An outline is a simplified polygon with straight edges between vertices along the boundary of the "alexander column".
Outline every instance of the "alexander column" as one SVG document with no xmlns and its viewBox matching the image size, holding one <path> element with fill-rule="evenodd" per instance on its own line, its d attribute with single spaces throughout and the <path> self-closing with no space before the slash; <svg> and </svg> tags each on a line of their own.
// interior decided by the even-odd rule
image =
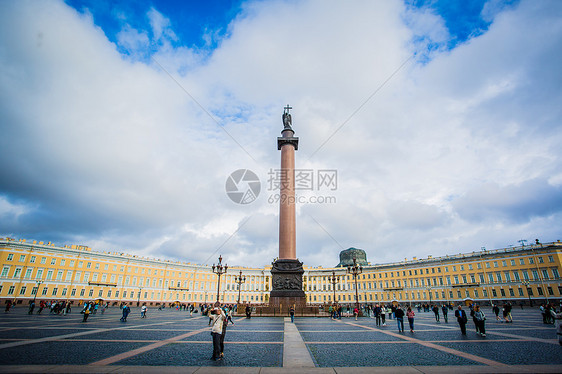
<svg viewBox="0 0 562 374">
<path fill-rule="evenodd" d="M 294 136 L 294 132 L 292 128 L 292 118 L 289 112 L 292 107 L 287 105 L 282 116 L 284 128 L 281 132 L 282 136 L 277 139 L 278 148 L 281 152 L 280 203 L 279 226 L 279 257 L 272 265 L 272 290 L 270 294 L 270 305 L 282 305 L 287 306 L 295 304 L 300 305 L 306 304 L 305 294 L 302 288 L 302 275 L 304 271 L 301 263 L 296 256 L 296 222 L 295 199 L 295 152 L 298 148 L 299 138 Z"/>
</svg>

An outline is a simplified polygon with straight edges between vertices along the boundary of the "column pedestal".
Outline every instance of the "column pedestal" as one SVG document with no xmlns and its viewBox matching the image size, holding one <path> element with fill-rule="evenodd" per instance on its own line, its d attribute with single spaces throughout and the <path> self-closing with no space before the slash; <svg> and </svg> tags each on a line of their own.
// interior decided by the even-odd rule
<svg viewBox="0 0 562 374">
<path fill-rule="evenodd" d="M 294 305 L 303 306 L 306 304 L 306 298 L 305 293 L 302 288 L 302 276 L 304 272 L 301 261 L 295 259 L 279 259 L 274 262 L 271 272 L 272 276 L 272 288 L 269 301 L 270 306 L 277 306 L 281 305 L 286 306 Z"/>
</svg>

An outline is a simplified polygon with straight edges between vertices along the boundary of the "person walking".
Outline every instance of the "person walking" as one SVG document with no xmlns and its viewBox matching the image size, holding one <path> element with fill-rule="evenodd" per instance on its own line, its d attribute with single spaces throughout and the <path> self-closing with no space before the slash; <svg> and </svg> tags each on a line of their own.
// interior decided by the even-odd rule
<svg viewBox="0 0 562 374">
<path fill-rule="evenodd" d="M 551 316 L 556 322 L 556 331 L 558 338 L 559 343 L 562 347 L 562 306 L 557 314 L 554 307 L 550 310 Z"/>
<path fill-rule="evenodd" d="M 225 315 L 220 307 L 220 303 L 218 301 L 214 303 L 214 308 L 208 313 L 212 316 L 211 333 L 213 344 L 213 352 L 211 360 L 221 360 L 221 337 L 223 329 L 223 324 L 225 319 Z"/>
<path fill-rule="evenodd" d="M 437 305 L 434 305 L 432 309 L 432 310 L 434 313 L 436 322 L 440 322 L 439 313 L 439 309 Z"/>
<path fill-rule="evenodd" d="M 145 306 L 144 304 L 141 308 L 141 318 L 146 318 L 147 308 L 146 304 Z"/>
<path fill-rule="evenodd" d="M 291 318 L 291 322 L 294 323 L 294 320 L 295 310 L 294 306 L 291 306 L 289 312 Z"/>
<path fill-rule="evenodd" d="M 394 312 L 395 318 L 397 322 L 399 332 L 404 332 L 404 312 L 399 305 L 398 307 L 397 305 Z"/>
<path fill-rule="evenodd" d="M 376 304 L 374 310 L 374 314 L 376 322 L 376 326 L 380 326 L 381 324 L 381 309 L 379 305 L 380 304 Z"/>
<path fill-rule="evenodd" d="M 468 319 L 467 318 L 466 312 L 463 310 L 461 305 L 459 305 L 457 310 L 455 312 L 455 317 L 456 317 L 463 335 L 466 335 L 466 324 Z"/>
<path fill-rule="evenodd" d="M 486 336 L 485 331 L 485 320 L 486 320 L 484 312 L 481 309 L 479 305 L 476 305 L 474 309 L 474 316 L 473 316 L 476 327 L 476 330 L 478 334 L 484 337 Z"/>
<path fill-rule="evenodd" d="M 441 309 L 442 309 L 443 316 L 445 324 L 446 323 L 448 323 L 448 307 L 444 304 Z"/>
<path fill-rule="evenodd" d="M 415 314 L 411 307 L 408 307 L 407 310 L 406 315 L 408 319 L 410 330 L 411 333 L 415 332 L 414 331 L 414 320 Z"/>
<path fill-rule="evenodd" d="M 356 321 L 357 321 L 359 313 L 359 311 L 357 307 L 355 307 L 353 311 L 354 316 Z"/>
<path fill-rule="evenodd" d="M 126 322 L 127 320 L 127 318 L 130 312 L 130 310 L 129 306 L 125 304 L 122 309 L 122 318 L 120 319 L 122 322 Z"/>
<path fill-rule="evenodd" d="M 89 304 L 86 304 L 86 308 L 85 306 L 83 313 L 83 318 L 82 322 L 87 322 L 87 320 L 89 316 L 90 313 Z"/>
<path fill-rule="evenodd" d="M 381 305 L 381 318 L 382 326 L 386 326 L 386 307 L 383 305 Z"/>
<path fill-rule="evenodd" d="M 498 305 L 496 304 L 494 304 L 492 308 L 492 310 L 496 317 L 496 321 L 500 321 L 500 319 L 499 315 L 500 309 Z"/>
<path fill-rule="evenodd" d="M 29 315 L 33 314 L 33 311 L 35 307 L 35 302 L 33 301 L 32 300 L 29 306 L 28 314 L 31 314 Z"/>
</svg>

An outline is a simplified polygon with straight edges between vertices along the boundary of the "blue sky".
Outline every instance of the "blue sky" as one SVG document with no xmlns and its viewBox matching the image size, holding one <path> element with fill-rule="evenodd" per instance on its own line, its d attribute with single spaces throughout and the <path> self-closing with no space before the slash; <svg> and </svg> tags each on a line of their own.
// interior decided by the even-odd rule
<svg viewBox="0 0 562 374">
<path fill-rule="evenodd" d="M 67 244 L 82 244 L 96 249 L 204 263 L 222 254 L 229 264 L 265 265 L 277 256 L 278 205 L 274 203 L 276 191 L 268 189 L 268 175 L 280 165 L 276 141 L 282 127 L 281 116 L 285 104 L 292 104 L 293 126 L 300 141 L 296 157 L 297 168 L 311 171 L 316 179 L 325 170 L 337 171 L 337 189 L 319 187 L 298 192 L 305 201 L 297 205 L 297 256 L 308 265 L 337 265 L 339 251 L 350 247 L 363 248 L 373 263 L 451 254 L 516 245 L 519 239 L 549 241 L 561 240 L 562 200 L 562 67 L 562 3 L 558 1 L 337 1 L 303 0 L 299 1 L 121 2 L 47 0 L 0 3 L 0 173 L 0 236 Z M 259 197 L 251 204 L 239 205 L 229 199 L 224 187 L 229 175 L 237 169 L 251 169 L 263 183 Z"/>
</svg>

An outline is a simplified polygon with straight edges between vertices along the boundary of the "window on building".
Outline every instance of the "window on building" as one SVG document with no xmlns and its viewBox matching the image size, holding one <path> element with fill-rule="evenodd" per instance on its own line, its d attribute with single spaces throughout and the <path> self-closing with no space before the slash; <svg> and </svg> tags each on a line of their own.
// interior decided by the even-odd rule
<svg viewBox="0 0 562 374">
<path fill-rule="evenodd" d="M 535 280 L 539 280 L 539 278 L 538 271 L 536 270 L 532 270 L 533 278 Z"/>
<path fill-rule="evenodd" d="M 2 277 L 7 277 L 10 269 L 10 266 L 4 266 L 0 275 Z"/>
<path fill-rule="evenodd" d="M 71 292 L 71 296 L 75 296 L 76 294 L 76 288 L 73 288 Z"/>
<path fill-rule="evenodd" d="M 506 282 L 511 282 L 511 277 L 509 271 L 505 271 L 504 274 Z"/>
<path fill-rule="evenodd" d="M 42 291 L 42 296 L 43 296 L 47 295 L 48 291 L 48 287 L 46 286 L 45 286 Z"/>
<path fill-rule="evenodd" d="M 498 272 L 497 271 L 496 276 L 498 282 L 502 282 L 502 277 L 500 272 Z"/>
<path fill-rule="evenodd" d="M 460 265 L 460 270 L 462 271 L 466 270 L 464 268 L 464 265 Z"/>
<path fill-rule="evenodd" d="M 74 267 L 75 263 L 75 260 L 71 260 L 69 265 L 70 267 Z"/>
<path fill-rule="evenodd" d="M 531 256 L 529 259 L 528 257 L 529 264 L 534 264 L 534 260 Z"/>
<path fill-rule="evenodd" d="M 515 265 L 515 261 L 516 260 L 512 259 L 510 261 L 511 266 L 515 266 L 516 264 Z"/>
<path fill-rule="evenodd" d="M 502 266 L 505 267 L 507 266 L 507 264 L 506 260 L 502 260 Z"/>
<path fill-rule="evenodd" d="M 540 264 L 544 263 L 544 260 L 542 256 L 539 256 L 538 259 L 538 263 L 540 263 Z"/>
<path fill-rule="evenodd" d="M 525 263 L 524 258 L 521 258 L 519 259 L 520 265 L 525 265 Z"/>
<path fill-rule="evenodd" d="M 58 291 L 58 288 L 56 287 L 54 287 L 52 291 L 51 297 L 52 296 L 56 296 Z"/>
<path fill-rule="evenodd" d="M 547 288 L 548 295 L 550 296 L 554 296 L 553 288 L 549 286 Z"/>
<path fill-rule="evenodd" d="M 19 260 L 19 262 L 25 262 L 25 257 L 27 256 L 23 255 L 20 255 Z"/>
<path fill-rule="evenodd" d="M 86 267 L 86 268 L 90 269 L 91 267 L 91 262 L 87 262 Z"/>
<path fill-rule="evenodd" d="M 42 264 L 46 264 L 46 257 L 42 257 L 40 263 Z"/>
<path fill-rule="evenodd" d="M 551 263 L 555 262 L 554 261 L 554 259 L 552 255 L 549 255 L 548 257 L 548 261 Z"/>
<path fill-rule="evenodd" d="M 543 279 L 548 280 L 549 280 L 549 276 L 548 271 L 547 269 L 543 269 L 541 270 L 543 278 Z"/>
<path fill-rule="evenodd" d="M 15 291 L 15 286 L 10 286 L 8 290 L 8 295 L 13 295 Z"/>
<path fill-rule="evenodd" d="M 559 272 L 557 268 L 553 268 L 551 269 L 553 274 L 554 279 L 556 279 L 560 278 Z"/>
<path fill-rule="evenodd" d="M 486 289 L 483 289 L 483 297 L 488 297 L 488 293 Z"/>
<path fill-rule="evenodd" d="M 493 264 L 494 267 L 498 267 L 498 262 L 496 261 L 494 261 Z"/>
<path fill-rule="evenodd" d="M 8 254 L 6 259 L 7 261 L 11 261 L 13 260 L 13 256 L 15 256 L 11 253 L 9 254 Z"/>
<path fill-rule="evenodd" d="M 544 295 L 543 291 L 541 287 L 537 287 L 537 292 L 539 296 L 543 296 Z"/>
<path fill-rule="evenodd" d="M 533 291 L 531 287 L 528 287 L 527 290 L 528 296 L 533 296 L 533 294 L 534 296 Z"/>
<path fill-rule="evenodd" d="M 523 274 L 524 280 L 528 281 L 530 280 L 528 271 L 527 270 L 523 270 L 522 272 Z"/>
<path fill-rule="evenodd" d="M 456 271 L 456 266 L 452 266 L 452 271 Z"/>
<path fill-rule="evenodd" d="M 522 297 L 523 296 L 524 296 L 523 290 L 522 288 L 518 288 L 518 295 Z"/>
<path fill-rule="evenodd" d="M 519 272 L 517 271 L 513 271 L 514 278 L 516 282 L 519 282 L 520 280 Z"/>
<path fill-rule="evenodd" d="M 30 263 L 35 263 L 36 259 L 36 256 L 31 256 L 30 259 Z"/>
<path fill-rule="evenodd" d="M 20 275 L 22 271 L 22 268 L 16 268 L 14 274 L 13 278 L 14 276 L 14 278 L 18 278 Z"/>
<path fill-rule="evenodd" d="M 497 293 L 495 289 L 492 289 L 492 293 L 493 297 L 497 297 Z"/>
<path fill-rule="evenodd" d="M 488 262 L 486 262 L 486 268 L 490 268 L 490 263 Z"/>
<path fill-rule="evenodd" d="M 65 259 L 61 259 L 60 266 L 65 266 L 66 260 Z"/>
<path fill-rule="evenodd" d="M 52 258 L 50 264 L 52 265 L 56 265 L 56 258 Z"/>
<path fill-rule="evenodd" d="M 67 288 L 63 288 L 61 296 L 66 296 L 67 292 Z"/>
<path fill-rule="evenodd" d="M 468 267 L 469 270 L 473 270 L 473 268 L 472 264 L 469 264 Z"/>
<path fill-rule="evenodd" d="M 485 279 L 483 274 L 479 274 L 480 283 L 485 283 Z"/>
<path fill-rule="evenodd" d="M 37 288 L 36 286 L 32 288 L 31 295 L 36 295 L 38 291 L 38 286 Z"/>
<path fill-rule="evenodd" d="M 22 286 L 20 290 L 20 295 L 25 295 L 26 290 L 26 286 Z"/>
<path fill-rule="evenodd" d="M 509 290 L 509 292 L 511 297 L 514 297 L 515 296 L 514 291 L 511 287 Z"/>
<path fill-rule="evenodd" d="M 502 297 L 505 297 L 506 295 L 505 290 L 502 288 L 500 288 L 500 293 Z"/>
<path fill-rule="evenodd" d="M 494 282 L 493 274 L 492 273 L 488 273 L 488 277 L 489 283 L 494 283 Z"/>
<path fill-rule="evenodd" d="M 475 298 L 479 298 L 479 292 L 477 288 L 476 290 L 475 288 L 474 293 Z"/>
<path fill-rule="evenodd" d="M 31 268 L 27 268 L 25 274 L 25 276 L 23 276 L 27 279 L 30 279 L 32 274 L 33 269 Z"/>
</svg>

